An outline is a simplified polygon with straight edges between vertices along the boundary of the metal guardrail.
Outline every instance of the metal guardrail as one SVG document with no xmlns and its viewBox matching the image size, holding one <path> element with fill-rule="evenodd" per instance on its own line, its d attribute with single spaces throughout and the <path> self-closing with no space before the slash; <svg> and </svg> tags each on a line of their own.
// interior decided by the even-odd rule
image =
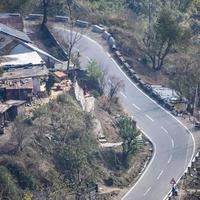
<svg viewBox="0 0 200 200">
<path fill-rule="evenodd" d="M 133 81 L 138 84 L 139 87 L 145 92 L 153 98 L 165 108 L 171 111 L 174 109 L 173 105 L 168 102 L 164 101 L 160 96 L 154 93 L 151 87 L 151 85 L 142 80 L 140 77 L 134 70 L 127 62 L 125 58 L 124 58 L 119 50 L 117 50 L 117 42 L 113 36 L 112 35 L 112 34 L 105 30 L 106 29 L 102 26 L 94 24 L 93 25 L 91 23 L 83 20 L 76 20 L 75 25 L 82 28 L 88 28 L 92 25 L 92 26 L 92 31 L 96 33 L 101 34 L 102 38 L 107 41 L 107 43 L 114 55 L 117 60 L 121 66 L 122 68 L 131 79 Z M 54 17 L 54 21 L 59 22 L 68 23 L 69 21 L 69 17 L 67 16 L 62 16 L 58 15 Z M 38 19 L 39 19 L 44 16 L 41 14 L 30 14 L 27 19 L 33 19 L 31 20 Z"/>
</svg>

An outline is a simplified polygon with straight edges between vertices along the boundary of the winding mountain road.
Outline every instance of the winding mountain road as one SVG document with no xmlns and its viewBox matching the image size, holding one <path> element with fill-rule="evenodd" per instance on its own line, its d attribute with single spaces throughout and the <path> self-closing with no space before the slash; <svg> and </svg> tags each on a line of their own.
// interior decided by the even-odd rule
<svg viewBox="0 0 200 200">
<path fill-rule="evenodd" d="M 79 49 L 81 56 L 81 64 L 86 65 L 92 59 L 96 60 L 100 65 L 108 70 L 108 76 L 113 75 L 124 81 L 125 87 L 125 91 L 120 93 L 120 98 L 123 105 L 126 109 L 134 118 L 137 122 L 138 126 L 152 142 L 154 146 L 154 154 L 150 163 L 138 181 L 122 199 L 125 200 L 160 200 L 165 199 L 171 188 L 170 181 L 173 177 L 177 180 L 182 176 L 193 156 L 195 147 L 195 143 L 191 133 L 187 130 L 181 122 L 155 102 L 142 91 L 131 81 L 107 51 L 98 43 L 87 36 L 83 35 L 79 42 L 76 44 L 76 48 Z M 68 32 L 62 28 L 57 27 L 60 34 L 65 36 Z"/>
</svg>

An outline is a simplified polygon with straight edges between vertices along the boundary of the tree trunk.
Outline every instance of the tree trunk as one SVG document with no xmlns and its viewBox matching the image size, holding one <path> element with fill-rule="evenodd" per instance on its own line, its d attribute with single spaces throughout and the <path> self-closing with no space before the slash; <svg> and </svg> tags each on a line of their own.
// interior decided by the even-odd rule
<svg viewBox="0 0 200 200">
<path fill-rule="evenodd" d="M 48 6 L 49 0 L 43 0 L 43 16 L 42 27 L 45 26 L 48 20 Z"/>
</svg>

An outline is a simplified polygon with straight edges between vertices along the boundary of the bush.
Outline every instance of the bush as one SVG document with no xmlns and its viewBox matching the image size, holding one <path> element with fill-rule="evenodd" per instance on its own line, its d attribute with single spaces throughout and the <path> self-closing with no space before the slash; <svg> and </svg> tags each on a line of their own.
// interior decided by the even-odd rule
<svg viewBox="0 0 200 200">
<path fill-rule="evenodd" d="M 16 185 L 13 179 L 6 168 L 4 166 L 0 166 L 0 189 L 2 197 L 2 199 L 16 200 L 19 199 L 19 193 Z"/>
<path fill-rule="evenodd" d="M 59 78 L 58 79 L 54 73 L 50 73 L 49 76 L 48 80 L 46 82 L 46 89 L 48 94 L 50 94 L 51 90 L 51 88 L 54 84 L 55 83 L 60 83 L 61 80 Z"/>
<path fill-rule="evenodd" d="M 36 185 L 34 180 L 33 177 L 30 176 L 22 166 L 20 166 L 16 163 L 10 162 L 12 161 L 7 161 L 5 165 L 6 167 L 9 171 L 13 177 L 15 177 L 19 185 L 22 189 L 26 189 L 27 188 L 31 189 L 31 190 L 35 188 L 35 184 Z"/>
<path fill-rule="evenodd" d="M 104 179 L 105 184 L 108 186 L 113 186 L 114 180 L 113 182 L 113 177 L 110 176 L 106 179 Z"/>
<path fill-rule="evenodd" d="M 23 200 L 32 200 L 32 196 L 33 196 L 31 193 L 27 192 L 24 194 Z"/>
<path fill-rule="evenodd" d="M 95 97 L 96 98 L 100 96 L 100 93 L 96 90 L 92 90 L 91 93 L 91 95 Z"/>
<path fill-rule="evenodd" d="M 4 71 L 1 67 L 0 69 L 0 77 L 2 77 L 4 72 Z"/>
</svg>

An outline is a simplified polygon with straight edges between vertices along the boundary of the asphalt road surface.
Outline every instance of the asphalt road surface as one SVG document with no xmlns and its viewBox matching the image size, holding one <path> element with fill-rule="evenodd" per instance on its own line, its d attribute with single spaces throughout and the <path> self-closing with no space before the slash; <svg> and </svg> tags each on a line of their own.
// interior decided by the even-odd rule
<svg viewBox="0 0 200 200">
<path fill-rule="evenodd" d="M 81 56 L 81 65 L 84 66 L 93 59 L 97 61 L 102 67 L 107 69 L 108 76 L 115 76 L 124 81 L 125 86 L 125 90 L 119 94 L 120 99 L 123 105 L 134 118 L 137 122 L 138 126 L 152 142 L 154 146 L 154 154 L 150 163 L 138 181 L 123 198 L 123 200 L 160 200 L 165 199 L 171 188 L 170 181 L 173 177 L 176 181 L 181 177 L 190 162 L 194 152 L 194 140 L 192 136 L 186 128 L 173 116 L 161 107 L 138 88 L 127 76 L 121 69 L 120 67 L 111 56 L 103 47 L 93 40 L 83 35 L 80 41 L 76 44 L 76 48 L 79 49 Z M 60 33 L 66 36 L 67 32 L 62 29 L 58 29 Z"/>
</svg>

